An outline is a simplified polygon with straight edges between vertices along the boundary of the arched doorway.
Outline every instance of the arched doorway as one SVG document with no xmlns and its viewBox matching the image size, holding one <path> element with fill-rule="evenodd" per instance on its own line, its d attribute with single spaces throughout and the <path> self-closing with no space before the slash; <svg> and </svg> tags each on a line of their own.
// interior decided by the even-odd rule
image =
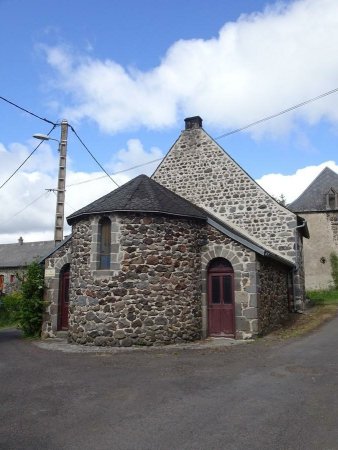
<svg viewBox="0 0 338 450">
<path fill-rule="evenodd" d="M 223 258 L 215 258 L 210 263 L 208 269 L 208 328 L 210 336 L 216 336 L 235 337 L 235 322 L 234 299 L 234 272 L 231 263 L 227 260 Z"/>
<path fill-rule="evenodd" d="M 59 285 L 59 290 L 58 313 L 58 330 L 67 330 L 68 328 L 69 301 L 69 285 L 70 269 L 70 265 L 66 263 L 62 268 L 60 272 Z"/>
</svg>

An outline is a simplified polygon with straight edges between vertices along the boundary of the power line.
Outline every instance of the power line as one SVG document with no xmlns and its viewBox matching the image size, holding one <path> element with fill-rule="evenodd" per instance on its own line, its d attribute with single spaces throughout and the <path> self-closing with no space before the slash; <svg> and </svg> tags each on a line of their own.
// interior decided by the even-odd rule
<svg viewBox="0 0 338 450">
<path fill-rule="evenodd" d="M 45 195 L 48 195 L 49 192 L 43 192 L 43 193 L 27 205 L 22 209 L 13 215 L 8 219 L 1 224 L 5 224 L 12 220 L 12 219 L 20 214 L 24 211 L 30 206 L 35 203 L 41 198 Z"/>
<path fill-rule="evenodd" d="M 41 120 L 51 124 L 55 126 L 58 125 L 58 124 L 51 121 L 36 114 L 24 108 L 9 100 L 1 96 L 0 95 L 0 99 L 23 111 Z"/>
<path fill-rule="evenodd" d="M 40 142 L 33 150 L 29 155 L 19 166 L 10 176 L 8 179 L 6 179 L 0 187 L 1 190 L 7 183 L 20 169 L 28 160 L 35 152 L 40 146 L 43 142 L 44 141 L 40 141 Z M 56 126 L 57 125 L 53 125 L 52 129 L 46 134 L 49 136 Z"/>
<path fill-rule="evenodd" d="M 65 205 L 66 205 L 74 211 L 76 211 L 76 209 L 71 205 L 65 201 L 64 200 Z M 57 193 L 55 191 L 57 190 L 53 189 L 48 189 L 49 192 L 53 192 L 56 197 L 57 197 Z"/>
<path fill-rule="evenodd" d="M 71 125 L 69 125 L 71 129 L 78 139 L 83 146 L 94 160 L 103 171 L 111 180 L 118 188 L 119 186 L 117 183 L 109 174 L 103 167 L 95 157 L 92 153 L 79 136 L 75 130 Z"/>
<path fill-rule="evenodd" d="M 162 158 L 164 157 L 149 161 L 148 162 L 124 169 L 113 173 L 110 175 L 116 175 L 122 173 L 151 164 L 155 162 L 158 162 L 164 159 Z M 94 181 L 105 178 L 106 176 L 107 175 L 102 175 L 102 176 L 91 179 L 84 180 L 79 182 L 70 184 L 66 186 L 67 188 L 78 185 L 84 184 L 89 182 Z"/>
<path fill-rule="evenodd" d="M 223 134 L 215 138 L 217 140 L 228 136 L 244 130 L 248 128 L 261 123 L 269 120 L 284 114 L 296 109 L 310 103 L 327 96 L 337 92 L 338 88 L 336 88 L 332 90 L 319 95 L 313 98 L 307 100 L 303 102 L 288 108 L 277 113 L 251 123 L 245 126 L 231 131 Z"/>
</svg>

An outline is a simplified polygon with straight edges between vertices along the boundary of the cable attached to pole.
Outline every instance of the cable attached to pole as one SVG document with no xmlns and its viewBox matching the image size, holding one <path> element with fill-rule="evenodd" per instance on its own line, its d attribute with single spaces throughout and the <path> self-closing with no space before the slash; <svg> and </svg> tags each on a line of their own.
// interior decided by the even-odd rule
<svg viewBox="0 0 338 450">
<path fill-rule="evenodd" d="M 23 111 L 41 120 L 51 124 L 55 126 L 58 125 L 58 124 L 51 121 L 36 114 L 22 107 L 7 99 L 1 96 L 0 95 L 0 99 Z"/>
<path fill-rule="evenodd" d="M 0 187 L 1 190 L 7 183 L 20 169 L 28 160 L 35 152 L 41 145 L 43 142 L 42 140 L 33 150 L 29 155 L 19 166 L 10 176 L 9 178 L 4 181 Z M 56 124 L 54 124 L 52 128 L 47 134 L 49 136 L 56 126 Z"/>
<path fill-rule="evenodd" d="M 82 145 L 87 151 L 104 173 L 106 174 L 117 187 L 119 187 L 118 183 L 113 179 L 110 175 L 99 162 L 92 153 L 79 136 L 75 130 L 70 124 L 69 126 L 78 139 Z"/>
</svg>

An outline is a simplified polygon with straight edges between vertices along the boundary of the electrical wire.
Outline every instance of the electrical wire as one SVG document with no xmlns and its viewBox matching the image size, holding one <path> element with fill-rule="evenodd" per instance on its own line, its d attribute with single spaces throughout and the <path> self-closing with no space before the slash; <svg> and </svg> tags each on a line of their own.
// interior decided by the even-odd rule
<svg viewBox="0 0 338 450">
<path fill-rule="evenodd" d="M 162 158 L 164 157 L 149 161 L 148 162 L 124 169 L 113 173 L 110 175 L 116 175 L 122 173 L 151 164 L 155 162 L 158 162 L 164 159 Z M 90 179 L 84 180 L 79 182 L 66 185 L 67 188 L 72 187 L 78 185 L 84 184 L 89 182 L 94 181 L 101 179 L 106 178 L 106 175 L 102 175 L 102 176 Z"/>
<path fill-rule="evenodd" d="M 36 114 L 24 108 L 9 100 L 4 97 L 0 96 L 0 99 L 23 111 L 41 120 L 51 124 L 55 126 L 58 125 L 58 124 L 51 121 Z"/>
<path fill-rule="evenodd" d="M 255 125 L 259 124 L 272 119 L 289 112 L 310 103 L 327 96 L 332 94 L 338 92 L 338 88 L 336 88 L 332 90 L 319 95 L 313 98 L 307 100 L 303 102 L 288 108 L 277 113 L 266 117 L 251 123 L 245 126 L 231 131 L 223 134 L 215 138 L 215 140 L 217 140 L 228 136 L 244 130 Z"/>
<path fill-rule="evenodd" d="M 46 193 L 44 190 L 44 192 L 31 202 L 22 209 L 13 215 L 8 219 L 6 220 L 1 222 L 2 225 L 7 223 L 27 209 L 29 207 L 35 203 L 41 198 L 44 196 L 49 194 L 48 190 Z"/>
<path fill-rule="evenodd" d="M 42 144 L 43 142 L 44 141 L 40 141 L 40 142 L 33 150 L 28 156 L 19 166 L 2 184 L 0 187 L 0 191 L 7 183 L 20 169 L 28 160 Z M 56 126 L 57 125 L 53 125 L 52 129 L 46 134 L 49 136 Z"/>
<path fill-rule="evenodd" d="M 117 187 L 119 187 L 118 183 L 114 180 L 99 162 L 93 154 L 85 144 L 73 127 L 74 126 L 69 125 L 69 126 L 78 139 L 82 145 L 94 160 L 103 171 L 111 180 Z"/>
<path fill-rule="evenodd" d="M 64 204 L 70 208 L 75 212 L 77 209 L 76 209 L 64 200 Z M 50 189 L 49 191 L 54 193 L 57 198 L 57 192 L 56 194 L 55 189 Z"/>
</svg>

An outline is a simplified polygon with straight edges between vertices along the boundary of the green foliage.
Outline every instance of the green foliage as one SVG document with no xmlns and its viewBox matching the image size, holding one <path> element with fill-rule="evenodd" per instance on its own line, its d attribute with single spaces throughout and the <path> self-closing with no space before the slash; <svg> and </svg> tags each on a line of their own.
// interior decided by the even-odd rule
<svg viewBox="0 0 338 450">
<path fill-rule="evenodd" d="M 332 290 L 309 291 L 306 294 L 307 298 L 308 298 L 314 303 L 320 305 L 320 304 L 324 305 L 333 304 L 338 304 L 338 290 L 334 289 L 330 289 Z"/>
<path fill-rule="evenodd" d="M 34 262 L 28 266 L 21 286 L 22 298 L 20 303 L 19 324 L 23 331 L 25 336 L 35 337 L 40 335 L 42 322 L 42 316 L 44 308 L 43 294 L 44 292 L 44 275 L 43 268 L 38 263 Z"/>
<path fill-rule="evenodd" d="M 15 293 L 5 295 L 0 298 L 0 327 L 11 326 L 15 326 L 18 322 L 20 313 L 20 309 L 22 297 L 20 292 L 13 292 Z"/>
<path fill-rule="evenodd" d="M 285 206 L 286 206 L 286 198 L 282 192 L 280 195 L 280 196 L 276 197 L 278 196 L 272 196 L 280 205 Z"/>
<path fill-rule="evenodd" d="M 331 269 L 331 273 L 333 280 L 335 289 L 337 289 L 338 291 L 338 257 L 336 253 L 332 252 L 330 255 Z"/>
</svg>

